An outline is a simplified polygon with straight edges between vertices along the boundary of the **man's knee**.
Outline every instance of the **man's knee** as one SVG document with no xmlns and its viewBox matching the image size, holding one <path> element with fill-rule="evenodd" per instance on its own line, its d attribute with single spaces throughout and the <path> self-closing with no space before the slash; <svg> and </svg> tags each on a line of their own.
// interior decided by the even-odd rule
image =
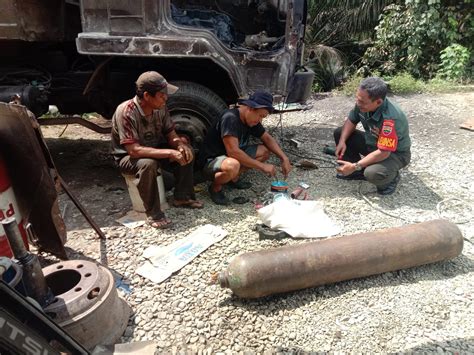
<svg viewBox="0 0 474 355">
<path fill-rule="evenodd" d="M 390 171 L 383 167 L 377 164 L 375 164 L 367 167 L 364 172 L 364 175 L 368 182 L 372 183 L 378 186 L 384 185 L 390 182 L 396 175 L 398 171 Z"/>
<path fill-rule="evenodd" d="M 268 148 L 263 145 L 259 145 L 257 149 L 256 160 L 261 161 L 259 162 L 264 162 L 268 160 L 270 156 L 270 152 Z"/>
<path fill-rule="evenodd" d="M 150 173 L 155 175 L 160 164 L 154 159 L 146 158 L 133 159 L 126 155 L 119 163 L 119 170 L 124 174 L 139 174 L 141 175 Z"/>
<path fill-rule="evenodd" d="M 240 168 L 241 165 L 239 161 L 233 158 L 229 157 L 225 158 L 221 165 L 221 169 L 220 167 L 221 172 L 228 174 L 232 178 L 236 177 L 238 175 Z"/>
<path fill-rule="evenodd" d="M 148 158 L 141 158 L 137 160 L 136 164 L 136 168 L 137 170 L 135 174 L 139 174 L 141 176 L 145 176 L 156 177 L 157 175 L 157 171 L 159 167 L 159 164 L 157 160 Z"/>
</svg>

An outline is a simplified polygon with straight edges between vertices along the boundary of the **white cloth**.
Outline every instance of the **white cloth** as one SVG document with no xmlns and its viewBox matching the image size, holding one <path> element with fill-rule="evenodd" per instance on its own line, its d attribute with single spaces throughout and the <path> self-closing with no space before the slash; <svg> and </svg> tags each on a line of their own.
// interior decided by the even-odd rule
<svg viewBox="0 0 474 355">
<path fill-rule="evenodd" d="M 270 228 L 282 230 L 296 238 L 320 238 L 332 236 L 340 233 L 340 228 L 335 224 L 331 220 L 324 212 L 322 203 L 315 201 L 308 201 L 281 199 L 273 203 L 258 210 L 258 214 L 262 222 Z"/>
</svg>

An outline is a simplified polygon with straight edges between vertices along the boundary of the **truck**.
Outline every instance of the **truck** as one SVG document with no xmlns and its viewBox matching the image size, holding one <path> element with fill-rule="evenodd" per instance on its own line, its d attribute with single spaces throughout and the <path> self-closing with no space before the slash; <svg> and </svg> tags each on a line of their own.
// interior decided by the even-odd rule
<svg viewBox="0 0 474 355">
<path fill-rule="evenodd" d="M 314 73 L 303 65 L 305 28 L 307 15 L 307 0 L 35 0 L 3 0 L 0 16 L 0 101 L 8 102 L 15 98 L 40 118 L 52 103 L 64 114 L 96 112 L 110 119 L 117 105 L 134 95 L 134 82 L 141 72 L 155 70 L 181 89 L 168 99 L 168 107 L 179 133 L 187 135 L 195 146 L 201 142 L 210 124 L 230 105 L 236 103 L 237 99 L 260 89 L 270 91 L 278 103 L 300 103 L 309 99 Z"/>
</svg>

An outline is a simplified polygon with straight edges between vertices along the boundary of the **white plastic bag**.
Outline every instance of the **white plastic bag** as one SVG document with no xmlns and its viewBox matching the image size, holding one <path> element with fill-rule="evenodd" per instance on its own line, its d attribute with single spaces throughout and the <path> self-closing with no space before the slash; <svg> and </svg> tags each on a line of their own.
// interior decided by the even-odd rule
<svg viewBox="0 0 474 355">
<path fill-rule="evenodd" d="M 326 215 L 320 202 L 314 201 L 287 200 L 282 199 L 273 203 L 258 210 L 258 214 L 262 222 L 270 228 L 282 230 L 296 238 L 320 238 L 332 236 L 340 233 L 340 228 L 332 222 L 330 218 Z"/>
</svg>

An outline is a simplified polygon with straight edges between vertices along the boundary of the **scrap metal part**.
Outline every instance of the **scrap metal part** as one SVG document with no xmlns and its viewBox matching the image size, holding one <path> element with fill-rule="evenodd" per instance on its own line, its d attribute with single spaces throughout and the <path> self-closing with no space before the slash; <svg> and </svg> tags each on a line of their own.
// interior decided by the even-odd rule
<svg viewBox="0 0 474 355">
<path fill-rule="evenodd" d="M 277 42 L 279 39 L 279 37 L 268 37 L 266 31 L 263 31 L 257 34 L 249 35 L 248 34 L 245 38 L 245 46 L 249 47 L 249 48 L 261 50 L 266 48 L 270 45 L 269 44 Z"/>
<path fill-rule="evenodd" d="M 52 168 L 50 158 L 43 149 L 47 149 L 39 130 L 34 127 L 36 120 L 30 116 L 26 108 L 22 106 L 11 104 L 0 103 L 0 149 L 11 179 L 14 192 L 21 214 L 33 226 L 39 248 L 52 253 L 62 258 L 67 258 L 64 248 L 64 244 L 66 240 L 66 229 L 58 207 L 58 197 L 53 178 L 50 174 Z"/>
<path fill-rule="evenodd" d="M 46 306 L 52 302 L 53 296 L 47 285 L 37 256 L 27 251 L 22 239 L 21 231 L 14 217 L 9 217 L 0 222 L 4 229 L 14 256 L 19 262 L 23 270 L 22 280 L 26 291 L 26 295 L 31 297 L 37 301 L 42 307 Z"/>
<path fill-rule="evenodd" d="M 48 284 L 55 296 L 54 302 L 45 308 L 45 312 L 66 331 L 87 349 L 91 349 L 100 344 L 114 344 L 123 333 L 127 325 L 131 312 L 129 305 L 117 295 L 113 275 L 109 270 L 102 266 L 86 260 L 70 260 L 51 265 L 43 269 Z"/>
<path fill-rule="evenodd" d="M 44 314 L 37 304 L 26 298 L 0 279 L 0 354 L 60 354 L 88 354 L 90 353 L 79 344 L 60 327 Z"/>
<path fill-rule="evenodd" d="M 270 239 L 276 239 L 291 238 L 291 235 L 281 230 L 275 229 L 273 229 L 263 224 L 256 224 L 255 228 L 259 235 L 259 240 Z"/>
<path fill-rule="evenodd" d="M 313 242 L 242 254 L 233 259 L 226 270 L 219 273 L 218 280 L 221 287 L 229 288 L 237 295 L 244 298 L 254 298 L 327 284 L 426 264 L 453 258 L 462 253 L 463 243 L 463 236 L 456 225 L 446 220 L 435 220 L 417 224 Z"/>
</svg>

